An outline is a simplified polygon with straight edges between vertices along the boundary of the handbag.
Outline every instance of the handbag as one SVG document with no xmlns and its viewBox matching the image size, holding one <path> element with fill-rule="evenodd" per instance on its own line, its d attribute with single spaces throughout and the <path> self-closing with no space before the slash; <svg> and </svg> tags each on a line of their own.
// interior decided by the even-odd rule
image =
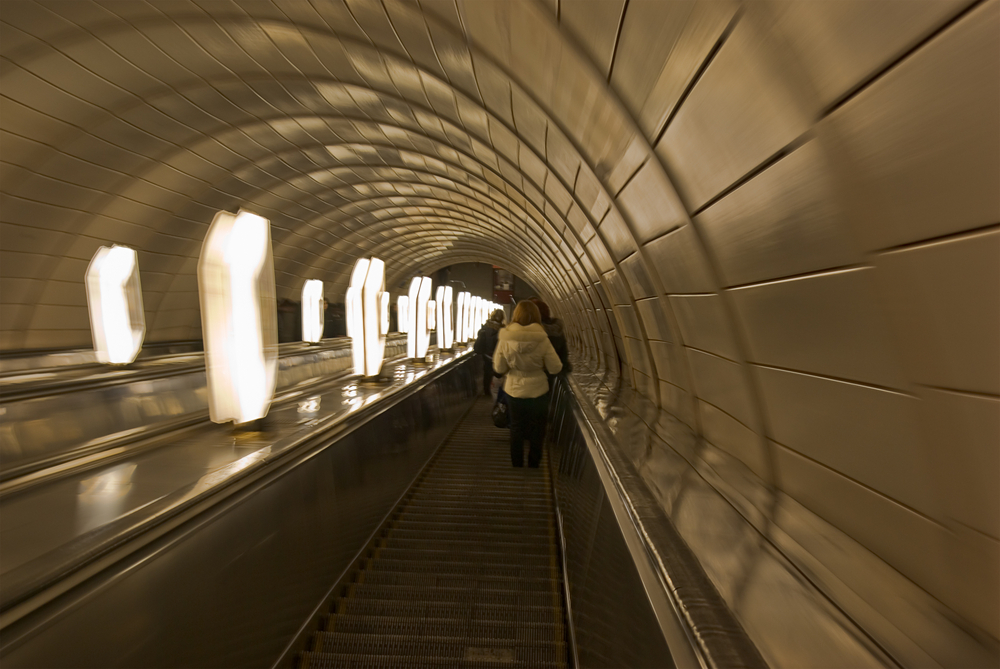
<svg viewBox="0 0 1000 669">
<path fill-rule="evenodd" d="M 509 428 L 510 421 L 509 410 L 508 396 L 503 389 L 503 384 L 501 384 L 498 390 L 496 399 L 491 413 L 491 417 L 495 426 L 499 428 Z"/>
</svg>

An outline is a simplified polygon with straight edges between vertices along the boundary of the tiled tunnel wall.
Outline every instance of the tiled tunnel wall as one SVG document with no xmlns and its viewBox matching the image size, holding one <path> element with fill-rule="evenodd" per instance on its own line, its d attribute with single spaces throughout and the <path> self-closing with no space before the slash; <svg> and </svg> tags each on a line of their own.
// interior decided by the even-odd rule
<svg viewBox="0 0 1000 669">
<path fill-rule="evenodd" d="M 305 278 L 323 279 L 329 296 L 342 295 L 355 258 L 372 253 L 388 260 L 389 284 L 457 262 L 478 261 L 506 265 L 538 287 L 568 323 L 574 346 L 599 369 L 618 370 L 628 383 L 758 477 L 850 536 L 994 641 L 1000 634 L 1000 346 L 1000 1 L 828 2 L 422 0 L 87 2 L 75 0 L 0 4 L 2 198 L 0 238 L 0 345 L 4 350 L 90 345 L 82 274 L 98 245 L 122 242 L 138 249 L 149 342 L 200 337 L 195 261 L 215 210 L 245 207 L 271 219 L 278 297 L 296 298 Z"/>
</svg>

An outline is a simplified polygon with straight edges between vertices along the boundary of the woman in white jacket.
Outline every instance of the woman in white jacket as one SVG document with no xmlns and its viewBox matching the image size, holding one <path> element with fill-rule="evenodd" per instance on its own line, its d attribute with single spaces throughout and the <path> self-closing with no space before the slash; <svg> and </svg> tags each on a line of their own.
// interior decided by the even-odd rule
<svg viewBox="0 0 1000 669">
<path fill-rule="evenodd" d="M 510 419 L 511 455 L 513 467 L 523 467 L 523 449 L 525 438 L 530 444 L 528 463 L 529 467 L 538 467 L 541 459 L 549 399 L 549 388 L 546 373 L 556 374 L 562 369 L 562 364 L 541 323 L 540 313 L 534 302 L 522 301 L 516 307 L 512 315 L 510 325 L 500 331 L 498 344 L 493 357 L 494 370 L 498 373 L 507 375 L 503 388 L 509 397 Z"/>
</svg>

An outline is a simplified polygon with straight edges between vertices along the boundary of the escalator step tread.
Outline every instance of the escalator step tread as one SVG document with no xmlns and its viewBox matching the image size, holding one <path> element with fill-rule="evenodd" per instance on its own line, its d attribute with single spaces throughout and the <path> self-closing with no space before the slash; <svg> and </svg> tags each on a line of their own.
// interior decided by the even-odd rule
<svg viewBox="0 0 1000 669">
<path fill-rule="evenodd" d="M 421 602 L 401 600 L 352 599 L 343 601 L 342 615 L 358 615 L 388 618 L 405 617 L 430 618 L 467 618 L 473 620 L 494 620 L 500 622 L 514 621 L 526 624 L 547 623 L 554 620 L 551 604 L 518 606 L 497 604 L 482 605 L 475 603 L 471 605 L 453 602 Z"/>
<path fill-rule="evenodd" d="M 372 654 L 413 655 L 462 658 L 468 648 L 482 648 L 505 649 L 512 660 L 537 660 L 545 662 L 559 662 L 565 651 L 565 644 L 551 636 L 545 640 L 508 640 L 489 637 L 455 636 L 429 636 L 401 634 L 318 632 L 314 636 L 314 651 L 319 652 Z"/>
<path fill-rule="evenodd" d="M 396 669 L 403 667 L 418 669 L 552 669 L 565 667 L 565 662 L 511 661 L 501 652 L 490 653 L 490 649 L 467 649 L 465 658 L 424 657 L 383 655 L 373 655 L 309 652 L 301 654 L 299 664 L 300 669 L 341 669 L 348 667 L 355 669 Z M 492 656 L 498 659 L 485 659 Z"/>
<path fill-rule="evenodd" d="M 377 628 L 392 629 L 394 634 L 408 634 L 430 636 L 463 636 L 513 639 L 554 640 L 557 633 L 561 633 L 561 627 L 553 619 L 546 622 L 527 622 L 521 621 L 471 618 L 466 610 L 467 615 L 459 617 L 374 616 L 370 615 L 342 614 L 331 616 L 324 631 L 331 632 L 366 634 Z"/>
<path fill-rule="evenodd" d="M 413 489 L 406 495 L 323 621 L 323 631 L 313 632 L 308 651 L 299 655 L 300 667 L 438 667 L 461 668 L 566 667 L 567 654 L 552 502 L 545 460 L 539 470 L 511 468 L 507 431 L 488 429 L 490 404 L 480 399 L 446 442 Z"/>
</svg>

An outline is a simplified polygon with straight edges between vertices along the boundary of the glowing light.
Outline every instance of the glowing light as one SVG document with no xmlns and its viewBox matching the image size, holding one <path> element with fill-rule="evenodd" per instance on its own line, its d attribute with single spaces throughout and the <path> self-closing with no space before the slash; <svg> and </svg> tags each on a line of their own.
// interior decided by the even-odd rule
<svg viewBox="0 0 1000 669">
<path fill-rule="evenodd" d="M 370 263 L 370 258 L 359 258 L 356 263 L 352 272 L 349 287 L 346 295 L 345 304 L 347 332 L 352 341 L 353 368 L 355 374 L 364 374 L 365 366 L 365 336 L 363 290 Z"/>
<path fill-rule="evenodd" d="M 364 320 L 364 375 L 368 377 L 377 376 L 380 372 L 384 355 L 385 337 L 388 327 L 388 297 L 385 293 L 385 265 L 383 261 L 373 257 L 370 261 L 366 277 L 363 286 Z"/>
<path fill-rule="evenodd" d="M 323 282 L 318 280 L 307 280 L 303 286 L 301 303 L 302 313 L 302 335 L 303 341 L 311 343 L 318 343 L 322 337 L 324 325 L 324 313 Z"/>
<path fill-rule="evenodd" d="M 101 247 L 93 257 L 86 271 L 86 286 L 95 354 L 99 362 L 114 364 L 127 364 L 133 361 L 141 348 L 145 330 L 144 316 L 136 252 L 130 248 L 116 245 L 111 247 Z"/>
<path fill-rule="evenodd" d="M 476 302 L 479 298 L 475 296 L 470 296 L 468 299 L 468 304 L 466 316 L 466 339 L 471 341 L 475 336 L 474 327 L 476 306 Z"/>
<path fill-rule="evenodd" d="M 466 307 L 466 301 L 468 293 L 462 291 L 457 294 L 456 315 L 456 341 L 462 342 L 466 341 L 464 316 Z"/>
<path fill-rule="evenodd" d="M 277 330 L 273 262 L 268 220 L 243 210 L 236 215 L 220 211 L 214 219 L 204 242 L 198 266 L 198 276 L 211 421 L 222 423 L 231 420 L 241 423 L 261 418 L 267 413 L 275 387 L 277 360 Z"/>
<path fill-rule="evenodd" d="M 429 300 L 427 304 L 427 328 L 429 331 L 433 331 L 437 329 L 436 316 L 436 300 Z"/>
<path fill-rule="evenodd" d="M 414 358 L 421 360 L 426 358 L 430 338 L 428 320 L 428 304 L 430 300 L 432 284 L 430 277 L 419 277 L 418 290 L 415 301 L 411 291 L 411 311 L 413 315 L 411 322 L 416 333 L 415 342 Z"/>
<path fill-rule="evenodd" d="M 380 324 L 379 331 L 380 335 L 385 336 L 389 334 L 390 328 L 390 301 L 391 297 L 388 292 L 383 292 L 381 295 L 379 308 L 380 316 Z"/>
<path fill-rule="evenodd" d="M 435 305 L 436 311 L 435 322 L 437 326 L 437 344 L 440 349 L 448 348 L 445 342 L 444 323 L 444 315 L 443 313 L 445 306 L 444 298 L 445 286 L 438 286 L 435 293 Z"/>
<path fill-rule="evenodd" d="M 418 334 L 417 330 L 419 305 L 419 293 L 422 282 L 422 277 L 415 277 L 411 280 L 407 303 L 407 356 L 412 359 L 416 358 Z"/>
<path fill-rule="evenodd" d="M 446 286 L 444 291 L 443 300 L 444 306 L 442 311 L 443 319 L 439 326 L 442 330 L 444 334 L 444 348 L 449 350 L 453 347 L 454 341 L 453 318 L 454 305 L 453 296 L 453 290 L 451 286 Z"/>
<path fill-rule="evenodd" d="M 409 310 L 408 312 L 409 298 L 405 295 L 400 295 L 397 299 L 397 328 L 400 333 L 409 333 Z"/>
</svg>

